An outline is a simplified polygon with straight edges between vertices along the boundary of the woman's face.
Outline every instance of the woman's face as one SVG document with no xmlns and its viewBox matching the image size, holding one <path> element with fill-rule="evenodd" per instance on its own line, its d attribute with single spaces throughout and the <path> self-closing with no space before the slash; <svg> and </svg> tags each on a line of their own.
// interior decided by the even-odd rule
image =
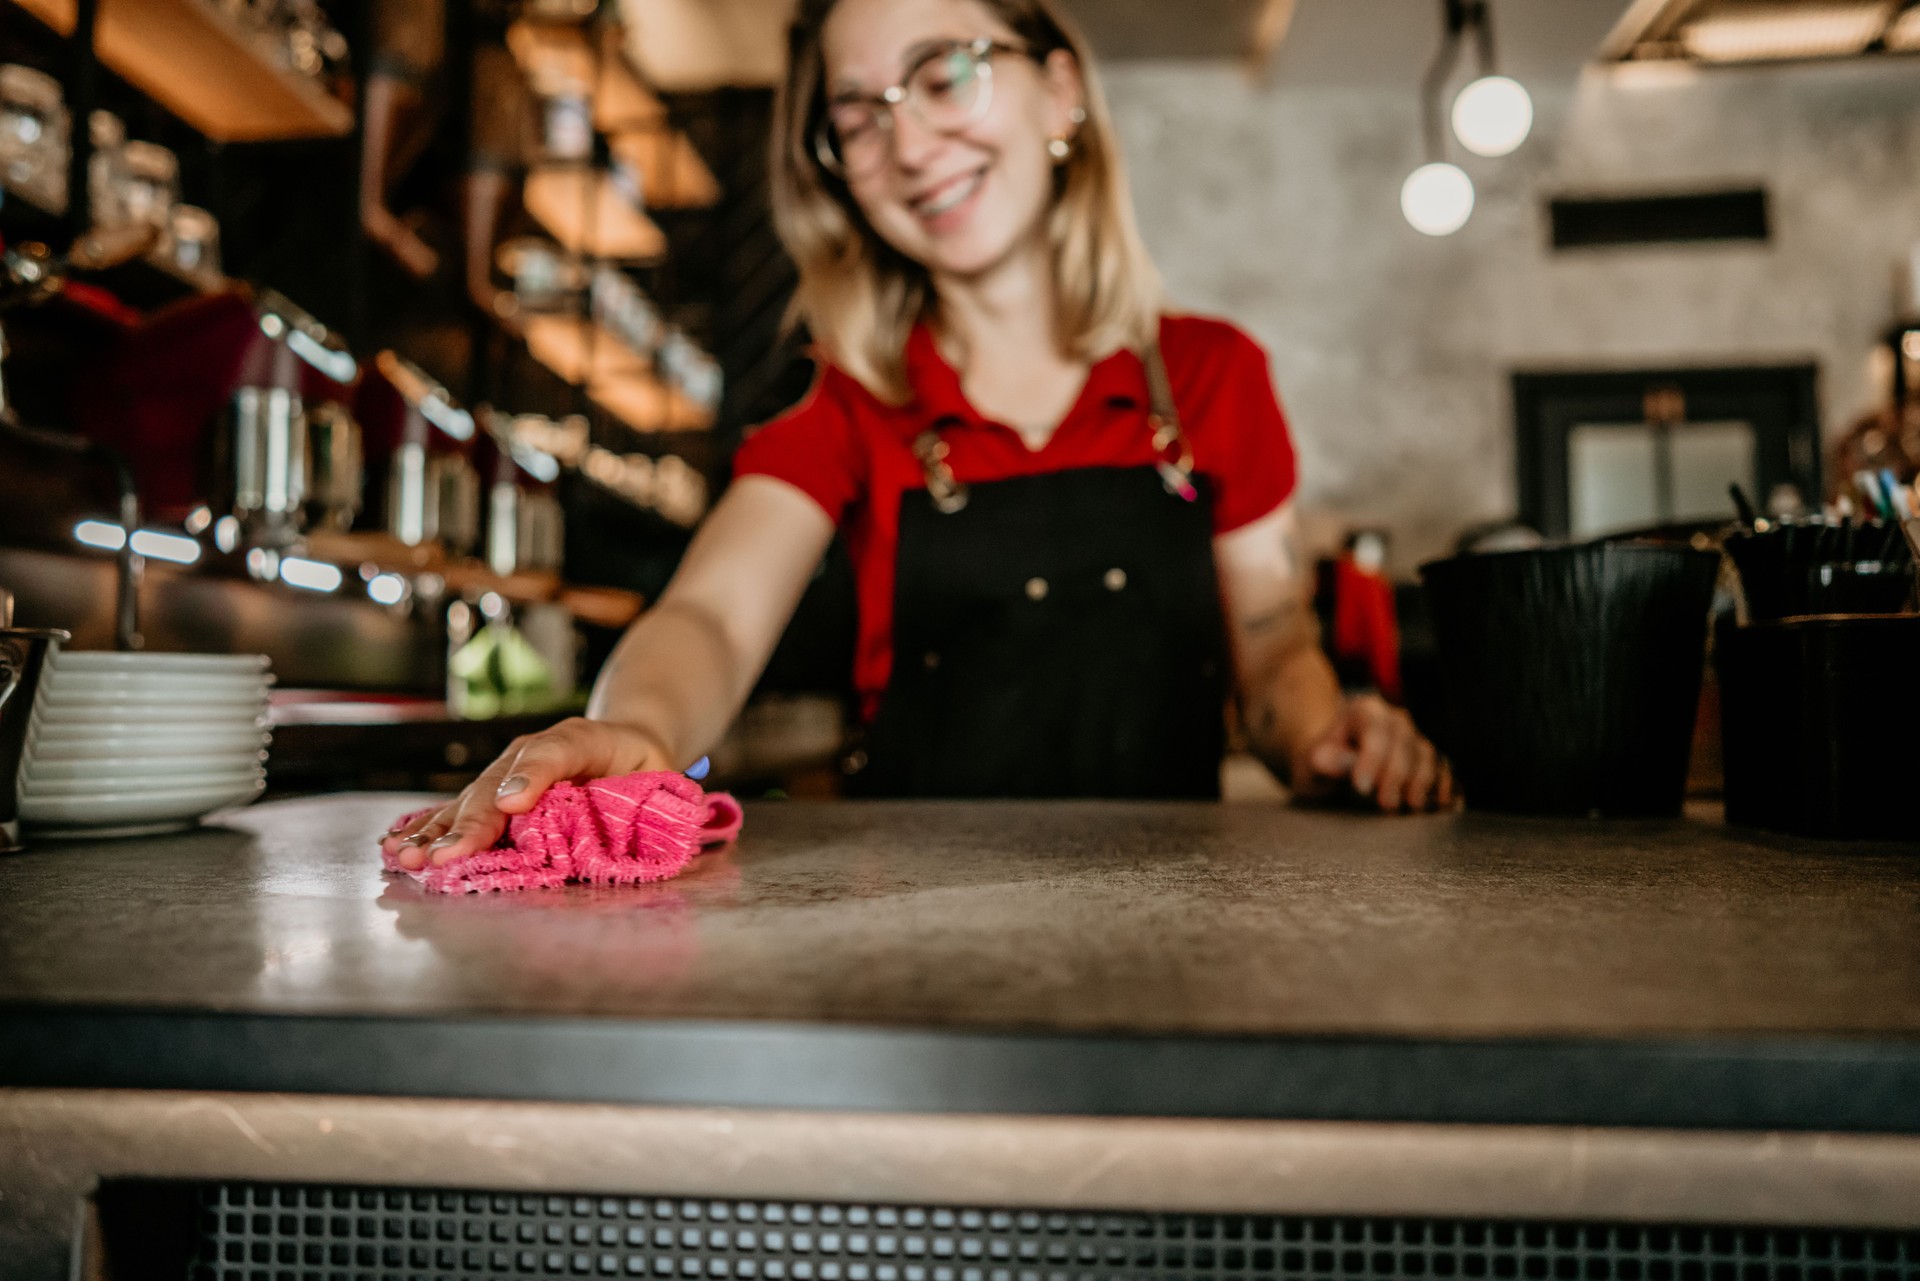
<svg viewBox="0 0 1920 1281">
<path fill-rule="evenodd" d="M 1081 104 L 1081 83 L 1071 55 L 1056 51 L 1045 66 L 1020 53 L 997 53 L 991 59 L 992 84 L 987 109 L 977 120 L 947 134 L 928 128 L 904 104 L 892 111 L 893 129 L 885 163 L 849 175 L 850 193 L 874 230 L 896 250 L 938 275 L 974 277 L 990 272 L 1040 231 L 1053 196 L 1054 162 L 1047 149 L 1050 140 L 1073 133 L 1072 112 Z M 839 0 L 822 30 L 825 82 L 829 102 L 846 94 L 872 99 L 894 85 L 928 49 L 988 37 L 1018 46 L 1017 36 L 980 0 Z"/>
</svg>

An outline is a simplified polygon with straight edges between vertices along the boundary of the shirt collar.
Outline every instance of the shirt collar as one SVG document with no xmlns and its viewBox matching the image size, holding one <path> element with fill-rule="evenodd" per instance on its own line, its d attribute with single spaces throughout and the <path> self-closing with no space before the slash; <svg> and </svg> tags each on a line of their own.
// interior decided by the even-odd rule
<svg viewBox="0 0 1920 1281">
<path fill-rule="evenodd" d="M 912 406 L 915 430 L 954 424 L 980 425 L 984 420 L 965 398 L 959 374 L 940 353 L 930 325 L 923 321 L 916 324 L 910 333 L 905 352 L 905 368 L 908 384 L 913 393 Z"/>
<path fill-rule="evenodd" d="M 957 425 L 978 426 L 987 422 L 965 397 L 959 374 L 940 353 L 930 325 L 922 321 L 910 331 L 905 351 L 905 372 L 914 397 L 910 405 L 913 431 Z M 1132 351 L 1120 350 L 1093 364 L 1080 403 L 1136 410 L 1146 407 L 1150 398 L 1143 361 Z"/>
</svg>

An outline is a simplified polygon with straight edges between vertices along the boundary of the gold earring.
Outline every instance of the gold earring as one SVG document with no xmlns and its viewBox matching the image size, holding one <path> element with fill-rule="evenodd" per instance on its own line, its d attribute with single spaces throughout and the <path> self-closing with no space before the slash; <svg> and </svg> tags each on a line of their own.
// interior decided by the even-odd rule
<svg viewBox="0 0 1920 1281">
<path fill-rule="evenodd" d="M 1047 145 L 1048 153 L 1056 163 L 1063 163 L 1068 159 L 1071 153 L 1071 143 L 1064 137 L 1057 137 L 1050 140 Z"/>
</svg>

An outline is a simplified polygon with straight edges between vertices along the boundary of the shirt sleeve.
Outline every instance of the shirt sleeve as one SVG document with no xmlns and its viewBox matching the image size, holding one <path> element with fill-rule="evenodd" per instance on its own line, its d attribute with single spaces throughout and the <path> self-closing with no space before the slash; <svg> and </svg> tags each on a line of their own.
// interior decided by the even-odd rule
<svg viewBox="0 0 1920 1281">
<path fill-rule="evenodd" d="M 1297 459 L 1290 431 L 1277 396 L 1266 351 L 1247 334 L 1221 321 L 1191 319 L 1166 329 L 1162 337 L 1175 397 L 1196 456 L 1197 469 L 1210 481 L 1215 534 L 1225 534 L 1272 512 L 1292 495 L 1297 485 Z"/>
<path fill-rule="evenodd" d="M 812 498 L 838 526 L 844 523 L 848 511 L 864 490 L 866 479 L 855 419 L 847 400 L 842 376 L 825 367 L 804 399 L 792 409 L 751 433 L 734 456 L 733 478 L 761 474 L 790 483 Z"/>
</svg>

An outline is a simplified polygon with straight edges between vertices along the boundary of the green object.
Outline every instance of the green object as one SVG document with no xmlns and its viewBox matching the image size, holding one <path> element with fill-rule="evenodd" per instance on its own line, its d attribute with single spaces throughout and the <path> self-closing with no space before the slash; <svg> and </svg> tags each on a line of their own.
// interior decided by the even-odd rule
<svg viewBox="0 0 1920 1281">
<path fill-rule="evenodd" d="M 449 658 L 449 693 L 455 714 L 468 720 L 551 710 L 565 700 L 563 694 L 555 688 L 554 674 L 546 661 L 511 623 L 499 621 L 489 623 Z"/>
</svg>

